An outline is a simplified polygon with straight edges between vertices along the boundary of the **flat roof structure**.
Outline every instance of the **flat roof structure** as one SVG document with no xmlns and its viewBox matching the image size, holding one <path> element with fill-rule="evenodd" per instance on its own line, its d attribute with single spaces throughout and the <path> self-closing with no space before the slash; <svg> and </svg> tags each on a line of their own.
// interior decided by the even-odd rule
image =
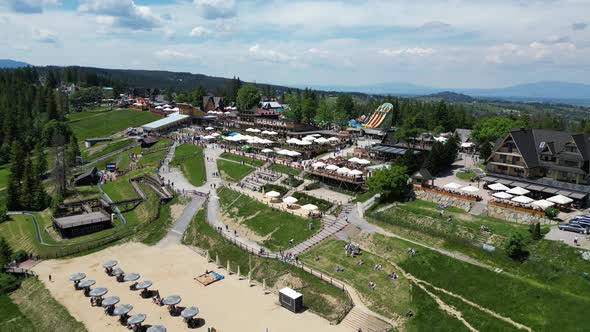
<svg viewBox="0 0 590 332">
<path fill-rule="evenodd" d="M 575 199 L 580 200 L 590 195 L 590 186 L 559 181 L 547 178 L 530 179 L 524 178 L 520 178 L 499 174 L 492 173 L 492 174 L 482 178 L 483 181 L 488 182 L 493 182 L 516 187 L 517 186 L 530 190 L 550 194 L 560 194 Z"/>
<path fill-rule="evenodd" d="M 110 216 L 102 212 L 92 212 L 70 216 L 58 218 L 54 218 L 54 222 L 59 228 L 64 229 L 80 226 L 106 222 L 110 220 Z"/>
<path fill-rule="evenodd" d="M 142 128 L 149 131 L 156 131 L 173 127 L 179 125 L 179 124 L 188 120 L 190 116 L 181 114 L 179 112 L 175 112 L 163 118 L 153 122 L 143 125 Z"/>
<path fill-rule="evenodd" d="M 407 148 L 391 146 L 390 146 L 378 144 L 370 147 L 369 146 L 369 150 L 385 153 L 390 154 L 400 155 L 404 155 L 408 149 Z M 413 150 L 413 155 L 417 155 L 421 153 L 421 151 L 417 150 Z"/>
</svg>

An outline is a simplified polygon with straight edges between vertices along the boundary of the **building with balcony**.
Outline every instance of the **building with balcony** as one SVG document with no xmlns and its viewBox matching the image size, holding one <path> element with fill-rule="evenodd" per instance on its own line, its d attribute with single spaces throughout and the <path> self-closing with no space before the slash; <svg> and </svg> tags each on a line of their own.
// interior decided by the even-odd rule
<svg viewBox="0 0 590 332">
<path fill-rule="evenodd" d="M 551 180 L 583 185 L 590 185 L 590 135 L 547 130 L 531 129 L 520 128 L 511 130 L 509 134 L 497 142 L 487 162 L 486 168 L 489 173 L 514 177 L 530 179 L 546 178 Z"/>
</svg>

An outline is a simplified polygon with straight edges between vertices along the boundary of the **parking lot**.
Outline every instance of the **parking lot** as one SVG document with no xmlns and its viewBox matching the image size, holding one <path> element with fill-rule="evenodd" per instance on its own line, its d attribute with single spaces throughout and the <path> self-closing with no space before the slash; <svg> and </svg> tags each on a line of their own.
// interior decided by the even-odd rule
<svg viewBox="0 0 590 332">
<path fill-rule="evenodd" d="M 590 250 L 590 236 L 566 231 L 559 230 L 557 226 L 552 226 L 551 231 L 545 235 L 545 238 L 549 240 L 560 241 L 564 242 L 564 243 L 575 247 L 574 242 L 574 238 L 578 237 L 579 248 L 583 249 Z"/>
</svg>

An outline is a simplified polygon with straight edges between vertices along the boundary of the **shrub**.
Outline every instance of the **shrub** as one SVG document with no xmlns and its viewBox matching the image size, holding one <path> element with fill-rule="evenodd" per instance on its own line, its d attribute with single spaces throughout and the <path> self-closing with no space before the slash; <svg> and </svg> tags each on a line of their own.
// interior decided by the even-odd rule
<svg viewBox="0 0 590 332">
<path fill-rule="evenodd" d="M 8 213 L 7 215 L 7 210 L 5 206 L 1 206 L 0 209 L 0 223 L 7 221 L 9 218 Z"/>
<path fill-rule="evenodd" d="M 0 294 L 11 292 L 15 290 L 19 287 L 20 283 L 20 280 L 16 277 L 10 274 L 0 273 Z"/>
<path fill-rule="evenodd" d="M 304 190 L 310 191 L 309 190 L 319 189 L 321 187 L 321 183 L 319 182 L 313 182 L 309 184 L 305 186 L 304 185 Z"/>
<path fill-rule="evenodd" d="M 532 238 L 535 240 L 540 240 L 542 237 L 540 223 L 538 223 L 538 222 L 534 224 L 532 228 Z"/>
<path fill-rule="evenodd" d="M 553 219 L 555 219 L 558 215 L 559 214 L 559 210 L 556 208 L 550 207 L 545 210 L 545 214 L 548 218 Z"/>
<path fill-rule="evenodd" d="M 528 257 L 529 253 L 525 248 L 527 243 L 526 236 L 519 232 L 512 234 L 506 241 L 505 246 L 505 250 L 508 256 L 514 260 L 523 261 Z"/>
<path fill-rule="evenodd" d="M 26 251 L 22 250 L 17 250 L 12 256 L 12 260 L 16 261 L 18 263 L 24 262 L 28 258 L 28 254 Z"/>
</svg>

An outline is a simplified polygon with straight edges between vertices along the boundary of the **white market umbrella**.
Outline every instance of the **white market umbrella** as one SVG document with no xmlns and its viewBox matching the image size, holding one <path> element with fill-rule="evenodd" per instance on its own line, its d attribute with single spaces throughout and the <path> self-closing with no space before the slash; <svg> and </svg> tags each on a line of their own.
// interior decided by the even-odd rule
<svg viewBox="0 0 590 332">
<path fill-rule="evenodd" d="M 569 204 L 573 202 L 573 200 L 565 196 L 561 195 L 557 195 L 547 199 L 547 201 L 562 205 L 567 204 Z"/>
<path fill-rule="evenodd" d="M 500 183 L 495 183 L 488 186 L 491 190 L 496 191 L 505 191 L 510 189 L 510 188 Z"/>
<path fill-rule="evenodd" d="M 209 135 L 201 137 L 205 140 L 208 140 L 215 139 L 215 137 L 211 135 Z"/>
<path fill-rule="evenodd" d="M 462 191 L 469 192 L 475 192 L 479 191 L 479 188 L 472 186 L 468 186 L 461 188 Z"/>
<path fill-rule="evenodd" d="M 328 141 L 333 142 L 341 141 L 340 140 L 340 139 L 336 137 L 332 137 L 328 138 Z"/>
<path fill-rule="evenodd" d="M 264 149 L 260 151 L 263 153 L 270 153 L 275 152 L 271 149 Z"/>
<path fill-rule="evenodd" d="M 316 138 L 315 143 L 320 144 L 324 144 L 330 142 L 329 140 L 322 137 L 321 137 L 317 139 Z"/>
<path fill-rule="evenodd" d="M 213 133 L 212 135 L 211 133 L 211 136 L 216 137 L 220 136 L 222 134 L 217 133 Z"/>
<path fill-rule="evenodd" d="M 316 210 L 319 208 L 315 205 L 311 204 L 308 204 L 301 206 L 302 209 L 307 210 Z"/>
<path fill-rule="evenodd" d="M 315 168 L 325 167 L 327 165 L 323 162 L 320 161 L 313 163 L 311 166 Z"/>
<path fill-rule="evenodd" d="M 503 192 L 498 192 L 491 195 L 495 197 L 497 198 L 504 199 L 510 199 L 514 197 L 513 195 Z"/>
<path fill-rule="evenodd" d="M 254 132 L 255 129 L 253 128 L 247 128 L 246 131 L 249 132 Z"/>
<path fill-rule="evenodd" d="M 367 165 L 371 163 L 369 160 L 363 159 L 359 159 L 357 162 L 358 164 L 363 165 Z"/>
<path fill-rule="evenodd" d="M 288 151 L 288 154 L 286 155 L 294 157 L 296 156 L 300 156 L 302 154 L 296 151 Z"/>
<path fill-rule="evenodd" d="M 267 132 L 268 135 L 276 135 L 279 133 L 272 131 Z"/>
<path fill-rule="evenodd" d="M 345 167 L 341 167 L 343 168 L 338 168 L 336 171 L 337 173 L 342 174 L 346 174 L 350 172 L 351 170 Z"/>
<path fill-rule="evenodd" d="M 281 150 L 277 151 L 277 154 L 282 155 L 290 155 L 288 154 L 292 151 L 288 150 Z"/>
<path fill-rule="evenodd" d="M 284 202 L 288 204 L 293 204 L 297 202 L 298 200 L 297 198 L 290 196 L 285 198 L 284 197 L 283 202 Z"/>
<path fill-rule="evenodd" d="M 358 175 L 362 175 L 363 173 L 362 171 L 358 170 L 351 170 L 349 173 L 349 174 L 354 176 Z"/>
<path fill-rule="evenodd" d="M 463 186 L 457 183 L 451 182 L 452 183 L 448 183 L 444 185 L 444 188 L 457 189 L 462 187 Z"/>
<path fill-rule="evenodd" d="M 161 106 L 157 106 L 154 108 L 159 109 L 163 109 L 163 107 Z"/>
<path fill-rule="evenodd" d="M 531 204 L 532 206 L 536 206 L 545 210 L 555 205 L 556 204 L 552 202 L 547 200 L 540 200 L 536 201 Z"/>
<path fill-rule="evenodd" d="M 214 130 L 214 128 L 212 127 L 206 127 L 205 130 Z"/>
<path fill-rule="evenodd" d="M 360 159 L 356 157 L 354 157 L 347 160 L 350 162 L 357 163 L 357 162 L 362 159 Z"/>
<path fill-rule="evenodd" d="M 301 141 L 295 138 L 291 138 L 291 139 L 286 140 L 286 143 L 291 144 L 296 144 Z"/>
<path fill-rule="evenodd" d="M 311 135 L 308 136 L 317 137 L 321 137 L 321 134 L 313 134 Z"/>
<path fill-rule="evenodd" d="M 308 141 L 300 141 L 294 144 L 297 144 L 295 145 L 305 146 L 312 145 L 312 142 Z"/>
<path fill-rule="evenodd" d="M 307 136 L 305 137 L 301 140 L 306 141 L 312 142 L 316 140 L 316 138 L 312 136 Z"/>
<path fill-rule="evenodd" d="M 515 187 L 513 188 L 506 191 L 506 192 L 510 194 L 517 195 L 525 195 L 529 193 L 530 193 L 530 191 L 526 189 L 519 187 Z"/>
<path fill-rule="evenodd" d="M 339 167 L 335 165 L 328 165 L 327 167 L 326 165 L 326 170 L 335 170 L 339 169 Z"/>
<path fill-rule="evenodd" d="M 275 191 L 270 191 L 265 194 L 265 197 L 274 198 L 281 196 L 281 194 L 279 192 Z"/>
<path fill-rule="evenodd" d="M 513 198 L 512 197 L 512 201 L 524 204 L 529 204 L 533 202 L 535 200 L 526 196 L 518 196 Z"/>
</svg>

